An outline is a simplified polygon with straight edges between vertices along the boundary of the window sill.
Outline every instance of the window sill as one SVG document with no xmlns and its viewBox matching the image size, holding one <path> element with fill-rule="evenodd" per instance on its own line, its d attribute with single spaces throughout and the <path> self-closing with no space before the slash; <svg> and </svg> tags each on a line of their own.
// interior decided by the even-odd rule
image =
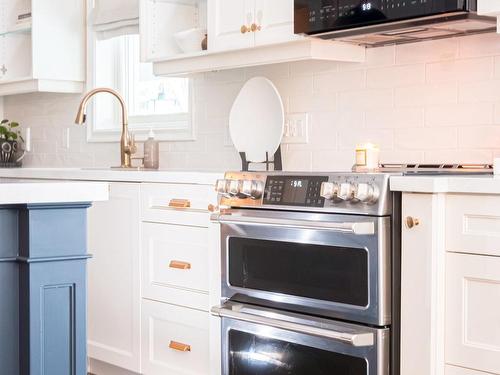
<svg viewBox="0 0 500 375">
<path fill-rule="evenodd" d="M 168 128 L 164 128 L 152 127 L 155 135 L 155 139 L 161 142 L 172 141 L 195 141 L 196 139 L 195 128 L 184 122 L 183 126 L 177 126 Z M 121 130 L 97 131 L 93 129 L 89 125 L 87 133 L 87 142 L 92 143 L 116 143 L 120 142 L 121 134 Z M 148 137 L 150 127 L 135 127 L 129 126 L 129 130 L 131 134 L 135 135 L 136 141 L 141 142 L 145 141 Z M 174 124 L 177 125 L 183 125 L 181 124 Z"/>
</svg>

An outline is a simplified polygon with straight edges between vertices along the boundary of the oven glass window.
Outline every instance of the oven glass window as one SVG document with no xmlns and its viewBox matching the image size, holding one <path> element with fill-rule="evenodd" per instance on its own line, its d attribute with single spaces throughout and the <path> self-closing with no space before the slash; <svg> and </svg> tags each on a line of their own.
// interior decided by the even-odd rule
<svg viewBox="0 0 500 375">
<path fill-rule="evenodd" d="M 341 354 L 306 346 L 263 337 L 240 331 L 230 330 L 229 335 L 229 375 L 238 375 L 331 375 L 335 374 L 344 375 L 367 375 L 367 363 L 365 359 Z"/>
<path fill-rule="evenodd" d="M 232 237 L 229 240 L 229 282 L 231 286 L 249 289 L 273 292 L 359 306 L 367 306 L 369 289 L 368 274 L 368 254 L 365 249 L 284 242 Z"/>
</svg>

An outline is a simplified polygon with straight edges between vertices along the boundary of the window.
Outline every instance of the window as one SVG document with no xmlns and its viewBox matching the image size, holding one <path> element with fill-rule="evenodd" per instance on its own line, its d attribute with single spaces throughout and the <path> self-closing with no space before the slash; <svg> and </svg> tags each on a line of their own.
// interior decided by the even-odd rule
<svg viewBox="0 0 500 375">
<path fill-rule="evenodd" d="M 116 89 L 124 96 L 129 114 L 129 123 L 130 131 L 135 134 L 138 140 L 144 140 L 150 129 L 154 130 L 158 140 L 190 140 L 195 139 L 192 124 L 192 115 L 191 84 L 189 78 L 165 77 L 154 77 L 152 63 L 140 63 L 140 48 L 138 35 L 128 35 L 105 40 L 93 40 L 94 47 L 91 54 L 91 77 L 92 87 L 110 87 Z M 105 94 L 100 94 L 95 97 L 89 110 L 89 130 L 88 137 L 89 141 L 103 142 L 118 141 L 121 131 L 121 114 L 119 106 L 115 98 Z"/>
</svg>

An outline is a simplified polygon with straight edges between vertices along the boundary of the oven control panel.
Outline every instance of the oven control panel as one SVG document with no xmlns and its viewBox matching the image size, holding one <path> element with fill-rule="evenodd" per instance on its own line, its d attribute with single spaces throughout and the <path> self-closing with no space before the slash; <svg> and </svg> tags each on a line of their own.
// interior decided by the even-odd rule
<svg viewBox="0 0 500 375">
<path fill-rule="evenodd" d="M 322 184 L 328 182 L 328 176 L 269 176 L 267 179 L 263 202 L 266 205 L 302 206 L 305 207 L 323 207 L 325 202 L 325 198 L 321 196 L 321 190 Z"/>
<path fill-rule="evenodd" d="M 389 180 L 391 174 L 385 173 L 356 173 L 352 172 L 312 173 L 275 172 L 227 172 L 224 179 L 217 180 L 215 188 L 219 195 L 219 208 L 256 208 L 299 211 L 306 210 L 321 212 L 344 213 L 359 213 L 383 215 L 391 211 Z"/>
</svg>

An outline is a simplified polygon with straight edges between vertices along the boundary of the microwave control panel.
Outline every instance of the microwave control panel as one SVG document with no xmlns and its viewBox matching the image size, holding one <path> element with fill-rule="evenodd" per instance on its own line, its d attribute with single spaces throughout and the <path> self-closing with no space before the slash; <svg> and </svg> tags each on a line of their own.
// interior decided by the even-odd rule
<svg viewBox="0 0 500 375">
<path fill-rule="evenodd" d="M 318 33 L 345 29 L 406 19 L 455 11 L 462 11 L 466 9 L 465 0 L 295 0 L 295 33 L 313 34 Z"/>
</svg>

